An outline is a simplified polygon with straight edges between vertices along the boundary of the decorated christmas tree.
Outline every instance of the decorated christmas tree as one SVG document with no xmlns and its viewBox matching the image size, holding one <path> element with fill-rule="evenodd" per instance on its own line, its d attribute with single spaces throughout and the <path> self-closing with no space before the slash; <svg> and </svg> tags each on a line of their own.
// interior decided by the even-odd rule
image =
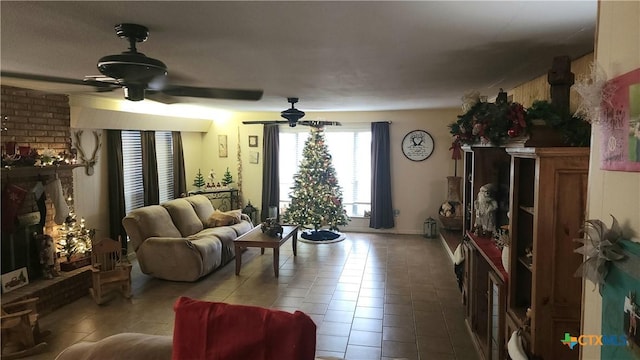
<svg viewBox="0 0 640 360">
<path fill-rule="evenodd" d="M 228 167 L 227 166 L 226 172 L 225 172 L 221 181 L 223 186 L 226 186 L 232 183 L 233 181 L 233 179 Z"/>
<path fill-rule="evenodd" d="M 92 245 L 92 240 L 95 235 L 96 230 L 86 228 L 84 217 L 79 221 L 77 221 L 75 213 L 72 208 L 65 221 L 58 230 L 58 234 L 59 238 L 57 243 L 58 249 L 62 256 L 66 256 L 67 261 L 71 261 L 73 256 L 76 254 L 83 254 L 91 251 Z"/>
<path fill-rule="evenodd" d="M 334 237 L 327 231 L 321 231 L 320 227 L 327 227 L 331 230 L 338 230 L 338 226 L 348 224 L 349 219 L 342 205 L 342 194 L 331 159 L 322 129 L 312 128 L 310 135 L 305 144 L 299 170 L 294 176 L 294 184 L 290 195 L 291 203 L 289 207 L 283 215 L 283 222 L 300 225 L 306 227 L 313 227 L 314 231 L 301 234 L 305 238 L 325 240 L 327 236 Z"/>
<path fill-rule="evenodd" d="M 200 189 L 205 186 L 205 182 L 204 177 L 199 169 L 197 174 L 194 180 L 193 185 L 193 186 L 197 187 L 198 190 L 202 190 Z"/>
</svg>

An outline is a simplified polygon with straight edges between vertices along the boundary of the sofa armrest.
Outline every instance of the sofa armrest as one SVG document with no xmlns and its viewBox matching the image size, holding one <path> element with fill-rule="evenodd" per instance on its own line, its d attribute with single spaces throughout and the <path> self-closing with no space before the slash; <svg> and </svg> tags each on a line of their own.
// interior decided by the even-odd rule
<svg viewBox="0 0 640 360">
<path fill-rule="evenodd" d="M 244 220 L 249 222 L 253 225 L 251 218 L 246 214 L 242 213 L 241 216 L 241 220 Z"/>
</svg>

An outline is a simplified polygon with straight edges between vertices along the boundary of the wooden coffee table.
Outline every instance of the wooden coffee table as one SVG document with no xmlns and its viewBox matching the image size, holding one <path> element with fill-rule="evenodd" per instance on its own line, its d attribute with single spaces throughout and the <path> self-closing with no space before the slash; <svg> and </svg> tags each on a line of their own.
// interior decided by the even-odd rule
<svg viewBox="0 0 640 360">
<path fill-rule="evenodd" d="M 261 254 L 264 254 L 264 248 L 273 248 L 273 265 L 275 277 L 279 276 L 279 247 L 290 238 L 292 238 L 292 247 L 294 256 L 297 256 L 297 240 L 298 226 L 283 226 L 283 232 L 281 237 L 271 237 L 263 233 L 260 224 L 253 229 L 237 238 L 234 241 L 236 268 L 236 275 L 239 275 L 242 263 L 242 259 L 241 248 L 256 247 L 261 248 Z"/>
</svg>

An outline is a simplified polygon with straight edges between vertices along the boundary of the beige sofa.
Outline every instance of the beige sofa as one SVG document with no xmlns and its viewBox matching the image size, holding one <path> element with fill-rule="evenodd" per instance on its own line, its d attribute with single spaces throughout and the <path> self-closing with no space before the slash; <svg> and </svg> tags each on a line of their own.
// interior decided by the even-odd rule
<svg viewBox="0 0 640 360">
<path fill-rule="evenodd" d="M 208 228 L 207 225 L 214 208 L 208 198 L 201 194 L 169 201 L 159 205 L 152 205 L 133 210 L 121 221 L 128 235 L 131 246 L 135 251 L 138 262 L 143 273 L 162 279 L 176 281 L 194 281 L 226 264 L 235 257 L 233 239 L 253 229 L 253 224 L 245 214 L 238 224 Z"/>
</svg>

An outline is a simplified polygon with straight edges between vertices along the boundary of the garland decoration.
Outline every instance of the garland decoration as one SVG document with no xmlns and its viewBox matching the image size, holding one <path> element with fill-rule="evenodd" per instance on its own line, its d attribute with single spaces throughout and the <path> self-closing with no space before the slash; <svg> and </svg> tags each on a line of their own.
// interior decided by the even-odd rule
<svg viewBox="0 0 640 360">
<path fill-rule="evenodd" d="M 514 102 L 499 101 L 492 103 L 484 102 L 473 96 L 464 96 L 465 106 L 468 110 L 463 114 L 458 116 L 457 121 L 449 125 L 454 142 L 471 145 L 478 144 L 499 146 L 514 138 L 519 138 L 527 135 L 531 132 L 532 126 L 536 121 L 540 121 L 561 134 L 564 144 L 572 146 L 589 146 L 591 134 L 591 125 L 581 117 L 576 115 L 565 114 L 549 102 L 544 100 L 534 101 L 531 107 L 527 109 L 521 104 Z M 473 106 L 468 102 L 476 100 Z"/>
<path fill-rule="evenodd" d="M 526 109 L 520 104 L 515 102 L 509 103 L 505 102 L 491 103 L 480 101 L 479 97 L 477 102 L 470 106 L 466 105 L 469 109 L 465 114 L 459 115 L 457 121 L 449 125 L 450 132 L 454 137 L 454 141 L 466 144 L 474 144 L 478 143 L 487 144 L 492 144 L 498 146 L 506 142 L 508 139 L 518 137 L 527 133 L 530 123 L 529 119 L 526 116 Z"/>
<path fill-rule="evenodd" d="M 575 115 L 565 114 L 557 110 L 555 106 L 547 101 L 540 100 L 533 102 L 532 106 L 527 111 L 527 117 L 529 122 L 536 120 L 544 120 L 545 124 L 561 133 L 565 144 L 573 146 L 590 146 L 591 125 L 581 117 Z"/>
</svg>

